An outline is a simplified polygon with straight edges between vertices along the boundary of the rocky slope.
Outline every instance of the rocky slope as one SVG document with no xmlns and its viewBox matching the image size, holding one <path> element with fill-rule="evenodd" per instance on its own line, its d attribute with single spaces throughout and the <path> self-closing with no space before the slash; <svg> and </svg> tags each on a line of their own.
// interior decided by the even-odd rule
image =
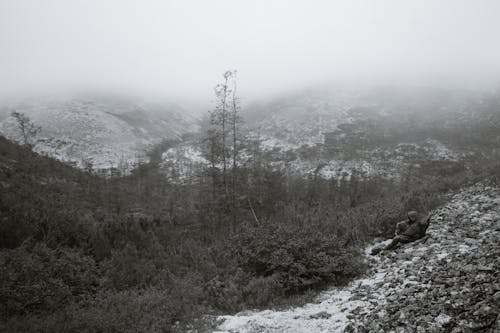
<svg viewBox="0 0 500 333">
<path fill-rule="evenodd" d="M 370 272 L 365 278 L 354 281 L 347 287 L 329 290 L 321 294 L 314 303 L 282 311 L 248 311 L 232 316 L 221 316 L 217 332 L 499 332 L 500 325 L 500 188 L 477 183 L 454 195 L 447 204 L 434 211 L 427 237 L 414 243 L 407 244 L 392 252 L 383 252 L 375 257 L 366 256 L 372 267 Z"/>
<path fill-rule="evenodd" d="M 18 141 L 20 136 L 15 120 L 9 116 L 9 112 L 16 111 L 26 114 L 36 125 L 41 126 L 41 130 L 36 139 L 36 144 L 34 148 L 37 152 L 49 155 L 63 161 L 71 162 L 81 167 L 90 164 L 97 169 L 104 169 L 112 167 L 128 168 L 140 158 L 144 158 L 145 151 L 163 139 L 180 138 L 184 133 L 197 130 L 196 119 L 186 114 L 184 110 L 174 104 L 149 104 L 127 99 L 104 97 L 82 97 L 77 98 L 45 99 L 11 103 L 0 108 L 0 133 L 11 139 Z"/>
</svg>

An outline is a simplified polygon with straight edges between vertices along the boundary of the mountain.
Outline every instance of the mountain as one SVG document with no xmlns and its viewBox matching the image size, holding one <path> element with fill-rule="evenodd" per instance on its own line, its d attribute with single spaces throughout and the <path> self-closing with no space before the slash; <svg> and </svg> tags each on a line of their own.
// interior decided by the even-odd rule
<svg viewBox="0 0 500 333">
<path fill-rule="evenodd" d="M 249 108 L 247 114 L 250 135 L 261 139 L 263 150 L 273 151 L 277 162 L 281 161 L 280 154 L 289 156 L 288 165 L 306 174 L 317 173 L 325 178 L 338 177 L 355 170 L 362 174 L 389 177 L 396 175 L 399 170 L 428 161 L 456 162 L 476 156 L 497 154 L 500 141 L 500 100 L 499 95 L 421 87 L 386 87 L 356 88 L 324 88 L 307 90 L 276 99 L 266 104 Z"/>
<path fill-rule="evenodd" d="M 349 177 L 354 172 L 363 177 L 380 176 L 386 178 L 399 178 L 410 168 L 441 169 L 451 171 L 464 162 L 474 162 L 484 158 L 494 158 L 499 156 L 500 136 L 500 94 L 421 87 L 399 87 L 389 86 L 367 87 L 345 87 L 333 86 L 312 88 L 277 97 L 266 102 L 251 104 L 242 111 L 245 122 L 246 137 L 259 143 L 264 158 L 270 165 L 306 176 L 317 175 L 324 178 L 334 178 Z M 195 143 L 185 143 L 180 147 L 171 149 L 163 156 L 170 169 L 177 163 L 183 164 L 179 173 L 203 162 L 200 158 L 202 149 Z M 244 152 L 241 157 L 252 155 Z"/>
<path fill-rule="evenodd" d="M 498 127 L 498 95 L 496 101 L 486 101 L 484 95 L 475 92 L 446 90 L 421 87 L 388 87 L 354 88 L 341 88 L 337 87 L 310 89 L 286 95 L 263 104 L 250 106 L 245 114 L 251 132 L 260 136 L 264 147 L 277 148 L 284 150 L 325 143 L 332 134 L 355 134 L 362 140 L 368 136 L 394 137 L 404 130 L 412 132 L 416 130 L 433 129 L 456 126 L 460 123 L 470 124 L 481 118 L 488 103 L 495 103 L 491 107 L 496 109 L 488 115 L 496 114 Z"/>
<path fill-rule="evenodd" d="M 183 134 L 197 130 L 197 119 L 175 104 L 145 103 L 123 98 L 97 97 L 85 97 L 50 99 L 42 99 L 11 103 L 3 105 L 0 109 L 0 132 L 8 138 L 19 141 L 20 135 L 15 119 L 8 115 L 15 110 L 26 115 L 37 125 L 41 127 L 41 131 L 37 136 L 34 150 L 81 167 L 91 164 L 95 169 L 106 169 L 112 167 L 119 167 L 127 169 L 139 159 L 144 159 L 146 151 L 163 139 L 179 139 Z"/>
</svg>

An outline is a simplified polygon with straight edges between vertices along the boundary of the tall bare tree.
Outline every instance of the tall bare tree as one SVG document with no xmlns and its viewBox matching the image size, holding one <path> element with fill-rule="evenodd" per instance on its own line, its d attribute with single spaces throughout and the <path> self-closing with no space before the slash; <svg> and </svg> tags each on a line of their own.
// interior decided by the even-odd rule
<svg viewBox="0 0 500 333">
<path fill-rule="evenodd" d="M 232 128 L 232 154 L 233 174 L 234 176 L 237 166 L 237 160 L 239 151 L 238 142 L 238 136 L 240 135 L 238 126 L 241 122 L 240 113 L 240 102 L 237 96 L 236 91 L 237 91 L 236 70 L 233 73 L 231 100 L 231 117 L 230 117 Z"/>
<path fill-rule="evenodd" d="M 231 182 L 231 201 L 232 205 L 233 229 L 236 223 L 237 198 L 237 180 L 238 172 L 237 174 L 238 161 L 237 161 L 240 149 L 239 145 L 238 140 L 241 140 L 241 135 L 239 129 L 239 125 L 241 121 L 240 112 L 240 103 L 239 99 L 236 94 L 237 88 L 236 71 L 233 71 L 232 76 L 231 106 L 231 113 L 230 115 L 232 135 L 232 159 Z"/>
<path fill-rule="evenodd" d="M 241 122 L 240 111 L 240 103 L 237 93 L 236 71 L 229 70 L 223 73 L 223 81 L 215 87 L 216 106 L 210 113 L 210 125 L 205 142 L 208 144 L 207 155 L 211 165 L 212 185 L 212 192 L 214 198 L 223 200 L 226 212 L 230 210 L 232 214 L 234 225 L 236 220 L 238 177 L 238 159 L 240 154 L 242 137 L 239 126 Z M 215 193 L 223 193 L 223 197 L 218 197 Z"/>
<path fill-rule="evenodd" d="M 211 113 L 211 125 L 219 146 L 214 151 L 220 151 L 220 161 L 222 164 L 222 174 L 224 190 L 227 195 L 228 193 L 227 169 L 228 165 L 228 151 L 227 140 L 229 135 L 228 130 L 229 120 L 228 103 L 231 93 L 229 82 L 233 75 L 233 71 L 227 71 L 223 73 L 223 81 L 215 87 L 216 104 L 215 108 Z"/>
</svg>

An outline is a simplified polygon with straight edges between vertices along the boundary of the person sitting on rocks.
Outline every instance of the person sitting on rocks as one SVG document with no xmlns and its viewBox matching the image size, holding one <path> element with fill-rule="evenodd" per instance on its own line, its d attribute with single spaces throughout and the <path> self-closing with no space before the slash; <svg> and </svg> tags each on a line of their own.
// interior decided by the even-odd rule
<svg viewBox="0 0 500 333">
<path fill-rule="evenodd" d="M 390 250 L 395 248 L 401 243 L 408 243 L 413 242 L 425 236 L 429 223 L 429 218 L 419 219 L 418 213 L 415 211 L 410 211 L 407 215 L 408 219 L 400 222 L 397 224 L 396 229 L 395 236 L 392 240 L 387 246 L 383 247 L 375 247 L 370 254 L 374 255 L 384 250 Z"/>
</svg>

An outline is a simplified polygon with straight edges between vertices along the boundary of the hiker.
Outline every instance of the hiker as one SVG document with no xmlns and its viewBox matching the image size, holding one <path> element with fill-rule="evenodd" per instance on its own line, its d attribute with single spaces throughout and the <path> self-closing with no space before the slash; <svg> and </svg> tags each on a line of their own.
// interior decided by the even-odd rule
<svg viewBox="0 0 500 333">
<path fill-rule="evenodd" d="M 391 243 L 384 247 L 375 247 L 370 254 L 374 255 L 384 250 L 389 250 L 393 249 L 400 243 L 409 243 L 417 240 L 425 236 L 427 228 L 429 224 L 429 218 L 424 218 L 419 220 L 418 213 L 415 211 L 411 211 L 407 213 L 408 220 L 403 221 L 399 222 L 396 227 L 395 237 L 392 239 Z"/>
</svg>

